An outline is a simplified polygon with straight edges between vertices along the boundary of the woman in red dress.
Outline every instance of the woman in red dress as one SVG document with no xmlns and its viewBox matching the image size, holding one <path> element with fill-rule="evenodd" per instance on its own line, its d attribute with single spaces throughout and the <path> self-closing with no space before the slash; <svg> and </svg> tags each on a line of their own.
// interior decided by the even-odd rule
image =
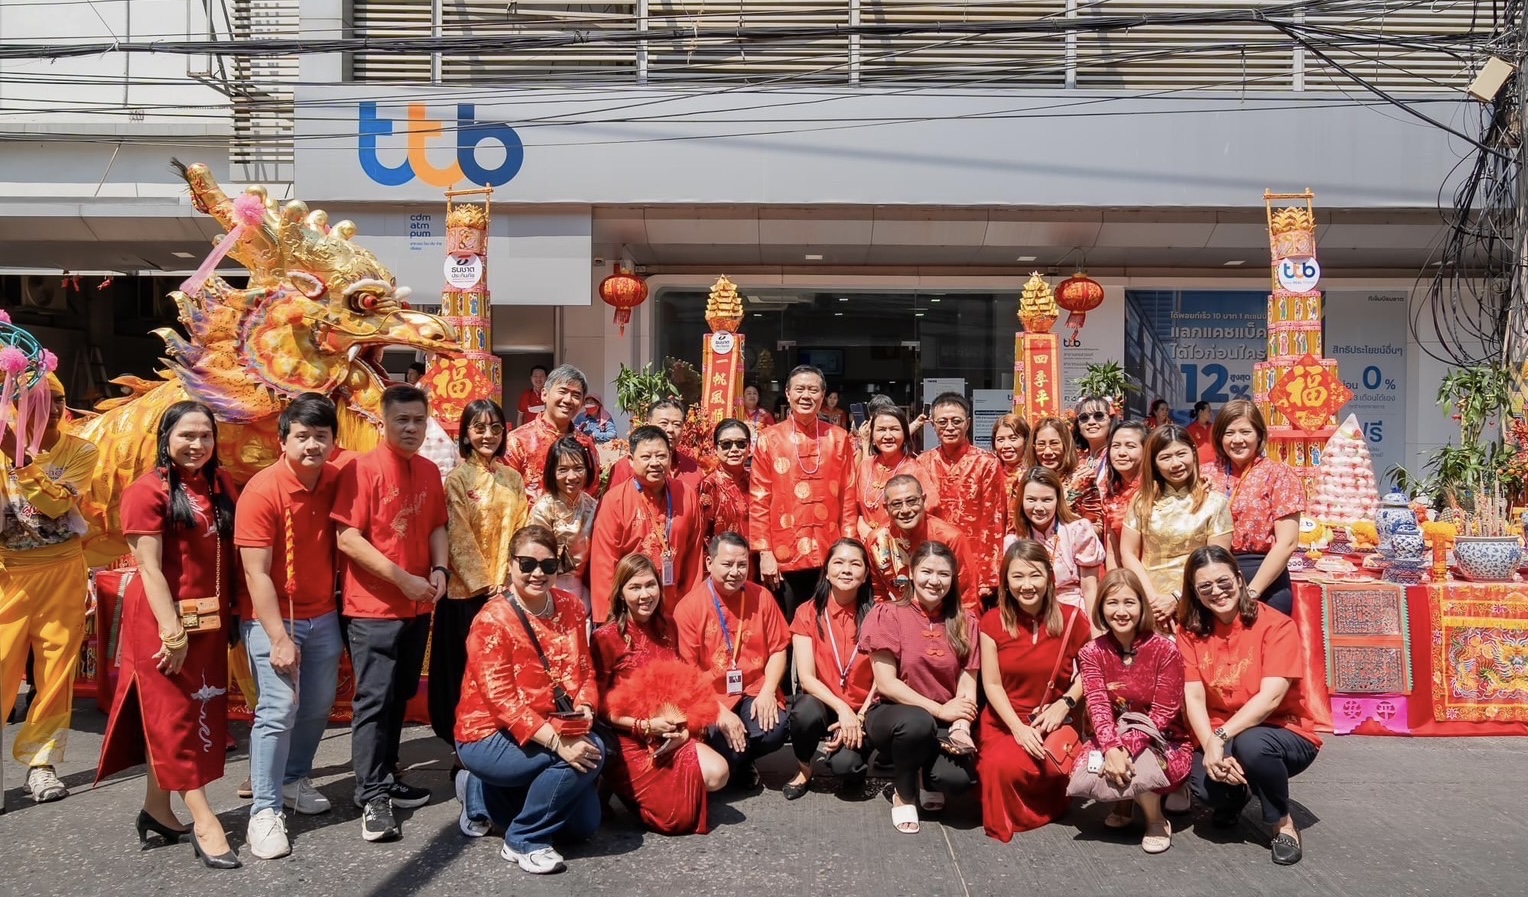
<svg viewBox="0 0 1528 897">
<path fill-rule="evenodd" d="M 748 499 L 750 488 L 747 462 L 753 438 L 746 424 L 739 420 L 730 418 L 718 422 L 711 437 L 720 465 L 701 480 L 699 488 L 699 502 L 703 525 L 703 541 L 708 544 L 712 537 L 721 532 L 735 532 L 746 537 L 748 532 Z"/>
<path fill-rule="evenodd" d="M 909 445 L 910 431 L 906 415 L 897 406 L 883 406 L 873 411 L 867 424 L 869 447 L 865 457 L 858 461 L 857 478 L 854 497 L 857 505 L 859 539 L 866 543 L 877 528 L 889 526 L 891 522 L 884 505 L 884 490 L 888 482 L 897 475 L 906 474 L 914 476 L 923 488 L 925 511 L 937 517 L 940 503 L 938 481 L 911 452 Z"/>
<path fill-rule="evenodd" d="M 1159 763 L 1167 778 L 1168 786 L 1136 796 L 1133 802 L 1141 806 L 1147 824 L 1141 847 L 1148 853 L 1162 853 L 1171 847 L 1171 825 L 1162 813 L 1163 796 L 1176 791 L 1190 776 L 1194 750 L 1181 716 L 1184 694 L 1184 661 L 1174 642 L 1155 632 L 1154 615 L 1148 611 L 1142 585 L 1134 574 L 1121 568 L 1105 576 L 1093 620 L 1104 633 L 1083 647 L 1077 661 L 1097 750 L 1103 752 L 1103 777 L 1121 790 L 1129 784 L 1139 763 Z M 1120 735 L 1116 727 L 1119 715 L 1129 712 L 1147 715 L 1163 737 L 1164 745 L 1154 746 L 1145 733 L 1135 729 Z M 1123 828 L 1131 823 L 1130 802 L 1118 803 L 1104 822 L 1110 828 Z"/>
<path fill-rule="evenodd" d="M 226 747 L 227 635 L 233 605 L 235 556 L 231 540 L 236 489 L 229 475 L 218 468 L 216 425 L 210 408 L 187 400 L 168 407 L 159 426 L 157 467 L 130 484 L 121 501 L 121 524 L 139 568 L 123 598 L 121 630 L 121 670 L 97 770 L 97 781 L 146 761 L 146 796 L 136 824 L 141 842 L 151 830 L 172 844 L 185 832 L 171 810 L 169 792 L 179 792 L 191 814 L 194 854 L 210 868 L 237 868 L 241 865 L 206 797 L 204 787 L 223 776 Z M 178 602 L 201 601 L 189 614 Z M 190 619 L 200 623 L 189 632 L 183 624 Z"/>
<path fill-rule="evenodd" d="M 1116 422 L 1110 437 L 1109 458 L 1110 472 L 1104 483 L 1103 501 L 1105 525 L 1105 545 L 1108 570 L 1120 568 L 1119 552 L 1124 520 L 1130 504 L 1139 489 L 1143 468 L 1144 446 L 1149 434 L 1147 426 L 1140 421 Z"/>
<path fill-rule="evenodd" d="M 1016 498 L 1016 485 L 1019 478 L 1026 469 L 1025 462 L 1026 446 L 1030 437 L 1030 427 L 1023 418 L 1015 414 L 1007 414 L 1000 417 L 994 422 L 991 437 L 992 450 L 1001 463 L 1005 480 L 1006 507 L 1011 508 Z"/>
<path fill-rule="evenodd" d="M 989 836 L 1007 843 L 1014 834 L 1038 828 L 1059 819 L 1067 808 L 1067 777 L 1053 770 L 1045 760 L 1044 737 L 1067 721 L 1082 694 L 1082 683 L 1073 676 L 1074 659 L 1091 634 L 1084 612 L 1058 602 L 1049 555 L 1045 546 L 1032 540 L 1018 540 L 1005 553 L 997 606 L 983 616 L 980 627 L 982 685 L 988 702 L 981 717 L 978 770 L 981 786 L 984 829 Z"/>
<path fill-rule="evenodd" d="M 631 553 L 615 566 L 611 620 L 593 632 L 592 649 L 600 690 L 605 699 L 605 719 L 615 732 L 615 745 L 603 773 L 619 799 L 653 831 L 667 835 L 708 832 L 707 794 L 724 787 L 730 774 L 726 760 L 691 733 L 702 730 L 715 717 L 716 699 L 704 676 L 683 664 L 678 656 L 669 627 L 660 613 L 662 588 L 656 567 L 646 556 Z"/>
</svg>

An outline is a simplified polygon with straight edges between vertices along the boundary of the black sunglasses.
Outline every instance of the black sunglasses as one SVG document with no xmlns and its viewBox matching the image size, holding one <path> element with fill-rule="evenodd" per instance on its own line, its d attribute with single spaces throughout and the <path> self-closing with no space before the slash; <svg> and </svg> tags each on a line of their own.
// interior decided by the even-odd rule
<svg viewBox="0 0 1528 897">
<path fill-rule="evenodd" d="M 549 576 L 555 574 L 560 564 L 556 558 L 537 559 L 525 556 L 516 556 L 514 560 L 522 574 L 530 574 L 539 567 L 542 573 Z"/>
<path fill-rule="evenodd" d="M 1094 421 L 1103 421 L 1109 419 L 1109 413 L 1102 411 L 1096 411 L 1092 412 L 1084 412 L 1077 415 L 1077 419 L 1081 422 Z"/>
<path fill-rule="evenodd" d="M 717 447 L 722 450 L 744 449 L 748 447 L 749 443 L 748 439 L 743 439 L 729 440 L 725 439 L 717 442 Z"/>
</svg>

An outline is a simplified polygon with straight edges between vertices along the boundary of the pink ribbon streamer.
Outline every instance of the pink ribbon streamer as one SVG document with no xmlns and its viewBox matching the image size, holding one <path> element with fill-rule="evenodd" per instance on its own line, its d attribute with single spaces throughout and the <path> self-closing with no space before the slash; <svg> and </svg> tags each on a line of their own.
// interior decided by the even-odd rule
<svg viewBox="0 0 1528 897">
<path fill-rule="evenodd" d="M 264 220 L 265 208 L 258 196 L 245 193 L 233 200 L 233 216 L 236 222 L 223 239 L 219 241 L 194 273 L 181 284 L 182 293 L 197 293 L 217 266 L 238 243 L 246 228 L 259 225 Z"/>
</svg>

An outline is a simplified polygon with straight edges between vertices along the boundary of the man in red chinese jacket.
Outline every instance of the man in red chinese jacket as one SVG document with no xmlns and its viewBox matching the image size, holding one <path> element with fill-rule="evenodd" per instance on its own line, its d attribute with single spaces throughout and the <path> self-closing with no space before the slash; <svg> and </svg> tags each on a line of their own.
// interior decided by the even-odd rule
<svg viewBox="0 0 1528 897">
<path fill-rule="evenodd" d="M 963 606 L 973 614 L 980 615 L 981 605 L 976 565 L 966 540 L 958 529 L 942 520 L 927 515 L 925 491 L 918 479 L 909 473 L 892 477 L 884 489 L 884 506 L 890 518 L 890 524 L 873 530 L 867 544 L 871 562 L 873 593 L 877 601 L 905 600 L 911 597 L 911 557 L 924 542 L 935 541 L 945 544 L 955 556 L 957 567 L 955 572 Z"/>
<path fill-rule="evenodd" d="M 996 595 L 1005 532 L 1006 494 L 1003 468 L 996 456 L 972 445 L 968 437 L 972 409 L 963 394 L 947 391 L 936 397 L 931 406 L 931 421 L 939 440 L 938 447 L 919 456 L 919 460 L 937 481 L 940 495 L 940 517 L 966 536 L 975 567 L 976 582 L 983 600 L 989 600 Z"/>
<path fill-rule="evenodd" d="M 857 507 L 853 499 L 857 470 L 848 431 L 825 423 L 818 417 L 826 389 L 824 374 L 813 366 L 799 366 L 792 370 L 786 382 L 787 420 L 761 430 L 755 445 L 752 465 L 748 539 L 752 550 L 759 552 L 759 573 L 764 584 L 774 590 L 789 620 L 798 604 L 811 598 L 831 544 L 839 538 L 856 536 Z"/>
</svg>

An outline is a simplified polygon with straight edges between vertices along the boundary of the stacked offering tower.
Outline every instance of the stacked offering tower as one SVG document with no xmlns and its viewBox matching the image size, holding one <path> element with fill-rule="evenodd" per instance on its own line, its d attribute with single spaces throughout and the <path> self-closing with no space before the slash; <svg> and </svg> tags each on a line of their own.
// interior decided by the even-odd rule
<svg viewBox="0 0 1528 897">
<path fill-rule="evenodd" d="M 432 354 L 422 384 L 430 392 L 432 416 L 454 437 L 462 411 L 469 402 L 484 397 L 502 400 L 502 378 L 500 362 L 492 350 L 492 319 L 487 263 L 490 188 L 447 192 L 447 234 L 444 270 L 446 285 L 442 292 L 441 316 L 455 327 L 460 339 L 462 354 L 454 357 Z M 480 196 L 483 204 L 458 202 L 458 196 Z"/>
</svg>

